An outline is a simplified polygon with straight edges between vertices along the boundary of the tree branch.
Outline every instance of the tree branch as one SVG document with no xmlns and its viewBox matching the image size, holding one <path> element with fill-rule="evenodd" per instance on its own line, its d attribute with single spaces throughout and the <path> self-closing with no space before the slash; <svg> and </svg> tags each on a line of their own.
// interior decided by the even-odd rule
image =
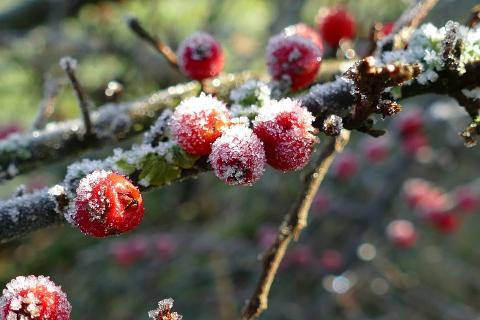
<svg viewBox="0 0 480 320">
<path fill-rule="evenodd" d="M 330 139 L 320 154 L 314 169 L 307 175 L 302 189 L 292 211 L 286 215 L 280 227 L 275 241 L 270 248 L 266 250 L 263 256 L 263 265 L 261 275 L 254 292 L 244 309 L 242 315 L 242 319 L 253 319 L 257 317 L 267 308 L 269 291 L 277 271 L 289 244 L 292 240 L 297 239 L 302 229 L 306 226 L 306 222 L 311 204 L 320 184 L 323 180 L 333 159 L 337 153 L 341 152 L 349 139 L 349 131 L 344 131 L 341 135 Z"/>
</svg>

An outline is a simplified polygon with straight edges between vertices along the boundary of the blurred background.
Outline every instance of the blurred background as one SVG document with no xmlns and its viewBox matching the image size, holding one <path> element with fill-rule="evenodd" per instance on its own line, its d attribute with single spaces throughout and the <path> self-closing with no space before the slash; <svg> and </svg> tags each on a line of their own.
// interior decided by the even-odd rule
<svg viewBox="0 0 480 320">
<path fill-rule="evenodd" d="M 458 135 L 468 120 L 464 111 L 452 100 L 436 96 L 426 96 L 402 102 L 406 110 L 396 119 L 377 124 L 388 129 L 386 136 L 376 140 L 355 132 L 346 152 L 337 158 L 312 207 L 309 225 L 288 252 L 272 288 L 268 309 L 261 319 L 457 319 L 480 319 L 480 250 L 477 246 L 480 206 L 479 147 L 467 149 Z M 48 275 L 66 291 L 73 306 L 72 319 L 134 320 L 147 318 L 147 311 L 154 308 L 158 300 L 169 297 L 175 298 L 175 309 L 187 319 L 237 319 L 244 302 L 251 294 L 260 270 L 259 255 L 271 242 L 284 215 L 296 197 L 302 173 L 283 174 L 269 169 L 259 183 L 250 188 L 228 187 L 210 174 L 147 193 L 145 197 L 146 215 L 140 227 L 133 232 L 109 239 L 88 238 L 69 226 L 52 227 L 0 246 L 0 287 L 17 275 L 36 274 Z M 135 15 L 150 30 L 175 48 L 182 39 L 198 29 L 210 32 L 221 42 L 226 54 L 226 72 L 252 71 L 265 74 L 264 49 L 269 37 L 291 24 L 302 22 L 314 26 L 314 17 L 319 8 L 336 5 L 339 1 L 301 0 L 270 1 L 264 0 L 185 0 L 181 1 L 125 0 L 112 1 L 2 0 L 0 4 L 0 138 L 31 129 L 48 79 L 65 77 L 57 63 L 61 57 L 69 55 L 79 60 L 78 75 L 96 106 L 113 101 L 129 101 L 187 79 L 168 66 L 165 60 L 131 33 L 125 23 L 125 17 Z M 358 20 L 356 47 L 366 43 L 372 22 L 394 22 L 410 1 L 353 0 L 341 1 Z M 50 165 L 0 185 L 0 195 L 7 199 L 21 183 L 31 191 L 63 180 L 66 165 L 76 159 L 67 159 L 62 163 Z M 426 20 L 440 26 L 450 19 L 465 22 L 477 1 L 441 0 Z M 51 120 L 59 121 L 79 116 L 77 102 L 69 85 L 62 85 Z M 119 82 L 124 87 L 122 95 L 105 95 L 110 80 Z M 106 148 L 85 155 L 90 158 L 99 158 L 109 154 L 112 149 Z"/>
</svg>

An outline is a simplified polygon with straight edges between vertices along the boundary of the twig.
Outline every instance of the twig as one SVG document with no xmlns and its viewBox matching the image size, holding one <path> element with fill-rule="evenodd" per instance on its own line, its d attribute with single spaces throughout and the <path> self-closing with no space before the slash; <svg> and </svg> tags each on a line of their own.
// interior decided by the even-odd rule
<svg viewBox="0 0 480 320">
<path fill-rule="evenodd" d="M 63 85 L 63 81 L 47 76 L 45 80 L 44 87 L 44 95 L 39 107 L 39 111 L 33 124 L 31 129 L 36 130 L 43 129 L 54 111 L 57 98 L 58 94 L 60 90 Z"/>
<path fill-rule="evenodd" d="M 467 23 L 468 26 L 472 28 L 476 26 L 480 21 L 480 5 L 476 5 L 471 9 L 472 13 L 470 18 Z"/>
<path fill-rule="evenodd" d="M 349 132 L 344 130 L 341 135 L 330 139 L 319 156 L 314 169 L 307 175 L 299 197 L 296 202 L 292 211 L 286 215 L 280 227 L 275 241 L 270 248 L 265 251 L 263 258 L 263 266 L 260 278 L 253 294 L 247 303 L 243 311 L 242 319 L 253 319 L 259 316 L 267 307 L 270 288 L 283 257 L 290 242 L 297 239 L 302 229 L 306 226 L 308 213 L 314 197 L 319 186 L 323 180 L 333 159 L 337 153 L 341 152 L 349 139 Z"/>
<path fill-rule="evenodd" d="M 78 80 L 76 76 L 75 71 L 77 64 L 76 60 L 70 57 L 63 57 L 60 61 L 60 65 L 67 75 L 69 79 L 76 94 L 77 98 L 81 111 L 85 128 L 85 133 L 87 137 L 92 136 L 94 132 L 90 115 L 90 104 L 83 88 Z"/>
<path fill-rule="evenodd" d="M 164 56 L 171 66 L 178 70 L 178 65 L 177 58 L 175 53 L 168 45 L 152 35 L 147 31 L 143 27 L 140 23 L 138 19 L 134 17 L 128 17 L 126 20 L 129 27 L 136 35 L 151 45 L 157 51 Z"/>
</svg>

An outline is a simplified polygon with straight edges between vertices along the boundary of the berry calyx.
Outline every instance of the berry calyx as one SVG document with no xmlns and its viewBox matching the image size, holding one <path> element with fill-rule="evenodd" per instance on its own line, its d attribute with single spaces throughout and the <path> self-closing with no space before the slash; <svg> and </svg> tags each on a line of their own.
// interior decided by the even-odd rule
<svg viewBox="0 0 480 320">
<path fill-rule="evenodd" d="M 209 161 L 213 168 L 216 176 L 221 180 L 230 185 L 250 185 L 257 181 L 263 174 L 266 161 L 263 144 L 249 127 L 242 125 L 234 125 L 226 130 L 219 139 L 214 142 L 212 146 L 212 151 L 209 157 Z"/>
<path fill-rule="evenodd" d="M 323 54 L 323 44 L 322 39 L 319 33 L 315 30 L 306 24 L 304 23 L 297 23 L 297 24 L 286 27 L 283 31 L 283 32 L 286 36 L 290 36 L 297 35 L 302 36 L 311 41 L 320 49 Z"/>
<path fill-rule="evenodd" d="M 314 134 L 316 131 L 312 124 L 314 120 L 313 116 L 306 108 L 302 107 L 299 101 L 287 98 L 277 101 L 273 101 L 268 105 L 261 109 L 258 115 L 253 122 L 253 129 L 256 134 L 264 144 L 267 163 L 274 168 L 285 172 L 290 171 L 298 170 L 304 167 L 307 163 L 313 150 L 313 146 L 318 140 Z"/>
<path fill-rule="evenodd" d="M 144 213 L 143 199 L 139 190 L 128 179 L 121 175 L 113 172 L 98 170 L 88 175 L 81 180 L 76 191 L 76 198 L 75 203 L 67 216 L 68 219 L 84 233 L 96 237 L 103 237 L 129 231 L 136 227 L 142 220 Z"/>
<path fill-rule="evenodd" d="M 65 293 L 47 277 L 29 275 L 31 276 L 19 276 L 9 282 L 3 292 L 0 302 L 1 319 L 10 320 L 10 319 L 33 320 L 45 319 L 52 320 L 70 320 L 71 306 Z"/>
<path fill-rule="evenodd" d="M 177 55 L 179 66 L 182 72 L 191 78 L 197 80 L 201 80 L 217 76 L 223 69 L 224 63 L 224 54 L 220 45 L 211 35 L 203 32 L 196 32 L 181 42 L 177 51 Z"/>
<path fill-rule="evenodd" d="M 308 39 L 303 36 L 296 35 L 288 36 L 281 34 L 270 38 L 266 52 L 266 59 L 269 72 L 273 79 L 288 81 L 293 92 L 309 85 L 314 81 L 318 72 L 321 62 L 321 57 L 322 53 L 321 49 Z"/>
<path fill-rule="evenodd" d="M 338 47 L 340 40 L 345 39 L 354 39 L 356 32 L 356 25 L 355 18 L 343 7 L 339 6 L 334 8 L 322 9 L 318 13 L 316 18 L 318 29 L 324 41 L 334 48 Z"/>
<path fill-rule="evenodd" d="M 185 151 L 193 155 L 200 156 L 210 155 L 211 150 L 211 146 L 214 141 L 221 136 L 223 129 L 230 123 L 230 113 L 223 102 L 209 95 L 202 94 L 198 97 L 189 98 L 183 101 L 175 110 L 170 121 L 170 127 L 175 140 Z"/>
<path fill-rule="evenodd" d="M 410 221 L 406 220 L 394 220 L 388 224 L 386 231 L 388 239 L 390 240 L 395 247 L 402 248 L 406 249 L 411 247 L 415 244 L 417 237 L 416 231 L 414 225 Z"/>
</svg>

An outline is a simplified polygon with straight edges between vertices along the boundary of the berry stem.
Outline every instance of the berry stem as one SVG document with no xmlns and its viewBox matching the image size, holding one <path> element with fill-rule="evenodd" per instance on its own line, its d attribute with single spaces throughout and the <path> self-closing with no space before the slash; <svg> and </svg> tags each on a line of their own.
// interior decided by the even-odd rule
<svg viewBox="0 0 480 320">
<path fill-rule="evenodd" d="M 140 38 L 145 41 L 149 44 L 158 52 L 165 57 L 165 58 L 170 65 L 177 70 L 179 70 L 177 58 L 175 52 L 165 43 L 156 37 L 150 34 L 141 24 L 139 20 L 135 17 L 128 17 L 127 20 L 127 24 L 132 31 Z"/>
<path fill-rule="evenodd" d="M 293 210 L 286 215 L 280 227 L 274 243 L 263 253 L 263 266 L 260 278 L 257 284 L 254 292 L 243 310 L 242 319 L 247 320 L 256 318 L 268 307 L 268 295 L 277 271 L 284 256 L 290 242 L 297 239 L 301 231 L 307 224 L 308 213 L 315 195 L 329 168 L 335 156 L 342 151 L 349 140 L 349 131 L 344 131 L 338 136 L 330 139 L 320 154 L 314 169 L 307 174 L 300 194 L 296 202 Z"/>
</svg>

